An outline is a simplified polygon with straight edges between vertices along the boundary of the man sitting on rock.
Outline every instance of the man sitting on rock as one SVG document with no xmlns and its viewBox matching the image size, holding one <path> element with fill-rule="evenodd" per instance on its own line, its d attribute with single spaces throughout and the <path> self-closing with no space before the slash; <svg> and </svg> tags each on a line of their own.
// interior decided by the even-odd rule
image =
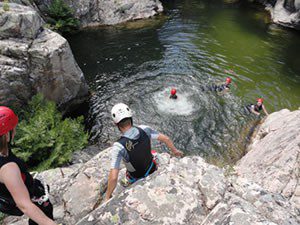
<svg viewBox="0 0 300 225">
<path fill-rule="evenodd" d="M 182 152 L 176 149 L 173 143 L 168 136 L 161 134 L 147 126 L 133 126 L 132 113 L 131 109 L 125 104 L 119 103 L 114 106 L 111 111 L 112 119 L 122 134 L 121 138 L 113 144 L 111 151 L 111 168 L 108 180 L 108 186 L 106 194 L 106 201 L 110 199 L 113 192 L 117 184 L 121 161 L 123 159 L 126 169 L 126 179 L 129 184 L 133 183 L 139 179 L 143 178 L 154 172 L 157 168 L 151 152 L 151 139 L 158 140 L 166 144 L 171 150 L 175 156 L 183 156 Z"/>
</svg>

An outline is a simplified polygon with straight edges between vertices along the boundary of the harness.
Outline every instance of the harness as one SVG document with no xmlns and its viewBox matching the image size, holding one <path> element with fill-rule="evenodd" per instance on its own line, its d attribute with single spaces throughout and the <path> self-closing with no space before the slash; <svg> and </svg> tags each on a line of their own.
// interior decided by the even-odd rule
<svg viewBox="0 0 300 225">
<path fill-rule="evenodd" d="M 156 171 L 157 167 L 157 164 L 154 158 L 153 161 L 152 161 L 150 166 L 146 173 L 145 173 L 143 177 L 137 178 L 131 176 L 129 172 L 126 172 L 126 176 L 127 180 L 131 183 L 133 183 L 139 180 L 148 176 L 153 168 L 153 166 L 155 166 L 155 170 L 152 172 Z"/>
<path fill-rule="evenodd" d="M 153 167 L 153 157 L 151 153 L 151 143 L 150 139 L 143 129 L 136 127 L 139 131 L 139 138 L 137 139 L 131 139 L 124 136 L 121 137 L 118 142 L 125 148 L 129 157 L 128 163 L 130 163 L 134 169 L 134 171 L 128 171 L 128 174 L 132 177 L 137 179 L 142 178 L 146 175 L 148 175 Z"/>
</svg>

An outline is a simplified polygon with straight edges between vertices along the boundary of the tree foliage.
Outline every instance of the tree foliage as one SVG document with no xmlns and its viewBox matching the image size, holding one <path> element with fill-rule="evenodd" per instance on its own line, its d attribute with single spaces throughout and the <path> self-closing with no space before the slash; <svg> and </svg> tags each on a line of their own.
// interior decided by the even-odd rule
<svg viewBox="0 0 300 225">
<path fill-rule="evenodd" d="M 18 126 L 13 150 L 15 154 L 23 159 L 28 165 L 33 167 L 38 170 L 43 170 L 63 165 L 70 161 L 73 151 L 80 150 L 86 146 L 88 142 L 88 134 L 84 131 L 83 118 L 81 117 L 74 119 L 67 118 L 63 120 L 61 113 L 57 109 L 55 103 L 50 101 L 46 101 L 42 95 L 40 94 L 34 96 L 30 102 L 27 110 L 25 110 L 23 119 Z"/>
<path fill-rule="evenodd" d="M 62 33 L 69 33 L 73 32 L 79 28 L 79 21 L 76 17 L 75 19 L 72 9 L 62 0 L 53 0 L 51 4 L 48 9 L 48 14 L 50 18 L 46 21 L 50 24 L 52 29 Z"/>
</svg>

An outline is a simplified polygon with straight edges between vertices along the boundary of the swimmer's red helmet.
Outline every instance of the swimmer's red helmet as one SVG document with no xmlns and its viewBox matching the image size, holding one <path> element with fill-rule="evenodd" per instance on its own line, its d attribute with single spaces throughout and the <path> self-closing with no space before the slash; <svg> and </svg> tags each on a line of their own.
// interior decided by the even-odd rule
<svg viewBox="0 0 300 225">
<path fill-rule="evenodd" d="M 232 81 L 233 80 L 229 77 L 227 77 L 226 80 L 226 84 L 230 84 Z"/>
<path fill-rule="evenodd" d="M 173 88 L 172 90 L 171 88 L 171 94 L 172 96 L 176 94 L 177 92 L 177 90 Z"/>
<path fill-rule="evenodd" d="M 263 101 L 263 98 L 259 98 L 258 97 L 257 102 L 263 103 L 264 99 Z"/>
</svg>

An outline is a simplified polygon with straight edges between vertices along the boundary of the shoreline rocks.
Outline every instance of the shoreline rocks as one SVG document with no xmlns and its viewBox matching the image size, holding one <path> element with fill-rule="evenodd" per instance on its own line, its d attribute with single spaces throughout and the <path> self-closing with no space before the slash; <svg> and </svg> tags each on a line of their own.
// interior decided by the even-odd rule
<svg viewBox="0 0 300 225">
<path fill-rule="evenodd" d="M 239 175 L 260 185 L 264 188 L 272 193 L 280 193 L 292 203 L 296 205 L 300 210 L 300 110 L 294 111 L 292 112 L 286 109 L 271 114 L 258 129 L 257 133 L 248 149 L 248 153 L 243 157 L 237 165 L 236 169 Z"/>
<path fill-rule="evenodd" d="M 65 1 L 74 12 L 74 16 L 79 19 L 82 28 L 98 26 L 103 25 L 114 25 L 134 20 L 150 18 L 162 12 L 163 10 L 163 6 L 159 0 L 116 0 L 112 1 L 102 0 L 69 0 Z M 50 0 L 35 0 L 33 8 L 38 8 L 42 15 L 47 16 L 47 10 L 53 1 Z M 18 1 L 20 0 L 13 0 Z"/>
<path fill-rule="evenodd" d="M 266 10 L 270 12 L 272 20 L 274 23 L 279 24 L 285 27 L 293 28 L 299 30 L 300 30 L 300 0 L 291 0 L 293 1 L 287 0 L 253 0 L 265 6 L 266 6 Z"/>
</svg>

